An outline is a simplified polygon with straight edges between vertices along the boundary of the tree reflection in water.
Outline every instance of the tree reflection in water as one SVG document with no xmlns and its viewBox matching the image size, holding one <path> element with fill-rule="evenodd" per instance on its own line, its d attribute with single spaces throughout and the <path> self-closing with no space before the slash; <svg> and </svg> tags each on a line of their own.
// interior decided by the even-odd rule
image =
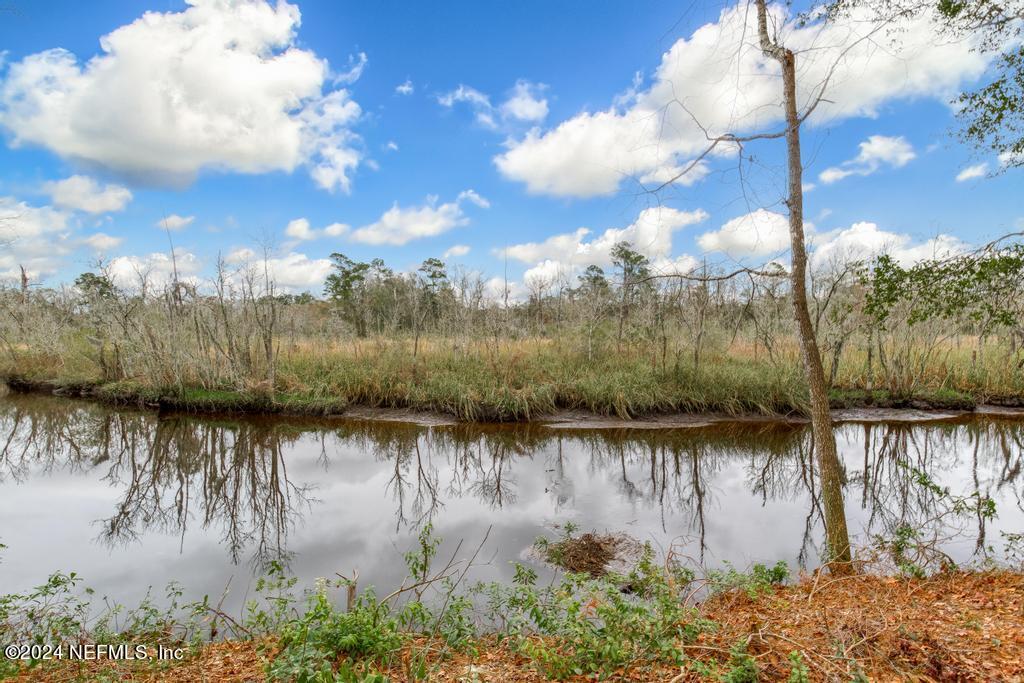
<svg viewBox="0 0 1024 683">
<path fill-rule="evenodd" d="M 257 566 L 269 560 L 288 560 L 288 532 L 317 509 L 317 483 L 347 476 L 335 462 L 341 451 L 363 453 L 388 474 L 379 509 L 365 511 L 366 515 L 394 514 L 395 530 L 413 529 L 444 514 L 446 501 L 473 499 L 496 515 L 534 502 L 521 499 L 520 478 L 543 472 L 543 493 L 554 512 L 571 514 L 591 478 L 607 480 L 617 503 L 632 509 L 654 510 L 663 532 L 686 527 L 701 561 L 705 558 L 709 518 L 724 516 L 729 524 L 745 524 L 745 519 L 731 519 L 728 481 L 740 475 L 745 491 L 765 509 L 784 501 L 799 503 L 803 512 L 800 564 L 815 564 L 824 552 L 819 478 L 810 456 L 809 430 L 792 424 L 731 424 L 699 429 L 653 430 L 561 430 L 540 425 L 419 427 L 414 425 L 363 421 L 299 422 L 265 419 L 216 419 L 111 409 L 49 397 L 9 396 L 0 399 L 0 486 L 12 486 L 57 472 L 98 472 L 120 497 L 111 515 L 99 522 L 103 543 L 133 544 L 149 531 L 177 534 L 184 544 L 186 531 L 192 524 L 218 534 L 235 564 L 248 554 Z M 919 483 L 915 470 L 938 482 L 955 480 L 964 493 L 976 491 L 1022 509 L 1019 484 L 1024 443 L 1024 422 L 970 417 L 953 422 L 910 424 L 848 424 L 837 427 L 847 511 L 860 507 L 867 535 L 889 533 L 907 523 L 940 538 L 969 531 L 977 554 L 987 550 L 989 521 L 979 514 L 969 530 L 943 516 L 934 491 Z M 292 480 L 288 468 L 300 443 L 319 452 L 316 476 Z"/>
<path fill-rule="evenodd" d="M 108 410 L 91 405 L 28 397 L 0 402 L 0 430 L 6 436 L 0 455 L 0 478 L 24 479 L 30 472 L 46 473 L 60 467 L 71 471 L 104 468 L 103 479 L 122 494 L 111 517 L 100 521 L 100 540 L 111 545 L 131 543 L 149 531 L 178 534 L 183 541 L 189 523 L 222 530 L 222 540 L 235 564 L 249 550 L 257 566 L 271 559 L 287 559 L 287 531 L 310 505 L 309 487 L 290 483 L 283 451 L 305 433 L 291 426 L 197 420 L 182 416 L 161 417 L 145 412 Z"/>
</svg>

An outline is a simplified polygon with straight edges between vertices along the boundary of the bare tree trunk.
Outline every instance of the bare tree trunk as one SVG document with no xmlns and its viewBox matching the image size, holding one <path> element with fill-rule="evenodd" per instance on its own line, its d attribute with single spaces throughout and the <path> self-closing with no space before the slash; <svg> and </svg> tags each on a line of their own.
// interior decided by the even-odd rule
<svg viewBox="0 0 1024 683">
<path fill-rule="evenodd" d="M 841 338 L 834 343 L 832 363 L 830 370 L 829 383 L 829 387 L 835 386 L 841 361 L 842 353 L 845 343 L 845 338 Z"/>
<path fill-rule="evenodd" d="M 833 572 L 850 572 L 851 553 L 842 492 L 842 471 L 837 452 L 829 406 L 827 386 L 819 349 L 809 311 L 807 296 L 807 259 L 803 221 L 802 170 L 800 128 L 802 121 L 798 112 L 795 67 L 796 57 L 792 50 L 778 45 L 768 33 L 766 0 L 756 0 L 760 46 L 766 56 L 777 61 L 782 69 L 788 169 L 788 207 L 792 257 L 791 274 L 792 300 L 803 364 L 809 387 L 812 430 L 819 464 L 829 561 L 834 562 Z"/>
<path fill-rule="evenodd" d="M 621 349 L 624 325 L 625 320 L 628 313 L 628 281 L 624 273 L 624 277 L 622 287 L 622 299 L 619 312 L 617 339 L 617 351 L 621 354 Z"/>
<path fill-rule="evenodd" d="M 871 328 L 868 333 L 867 342 L 867 367 L 866 388 L 869 392 L 873 390 L 873 374 L 874 370 L 873 365 L 873 355 L 874 351 L 873 338 L 873 328 Z"/>
<path fill-rule="evenodd" d="M 698 309 L 697 328 L 693 352 L 693 367 L 695 373 L 699 371 L 700 357 L 705 328 L 709 298 L 708 284 L 705 280 L 699 286 L 700 305 Z M 702 274 L 705 278 L 708 274 L 706 257 L 705 257 Z"/>
<path fill-rule="evenodd" d="M 29 277 L 23 265 L 19 265 L 20 273 L 20 288 L 22 299 L 23 301 L 27 301 L 28 297 Z"/>
</svg>

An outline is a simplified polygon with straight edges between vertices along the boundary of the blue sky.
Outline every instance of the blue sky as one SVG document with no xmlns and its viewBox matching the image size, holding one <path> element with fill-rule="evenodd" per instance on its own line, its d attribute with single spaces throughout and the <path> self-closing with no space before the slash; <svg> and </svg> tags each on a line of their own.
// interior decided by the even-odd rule
<svg viewBox="0 0 1024 683">
<path fill-rule="evenodd" d="M 668 1 L 447 3 L 301 1 L 290 4 L 199 0 L 185 2 L 17 2 L 0 27 L 5 58 L 0 78 L 0 237 L 0 277 L 13 277 L 21 264 L 48 285 L 69 281 L 100 259 L 125 283 L 142 270 L 158 277 L 167 268 L 168 226 L 182 269 L 197 280 L 211 276 L 218 254 L 239 267 L 266 248 L 281 285 L 319 293 L 331 251 L 360 259 L 379 257 L 401 270 L 437 255 L 493 278 L 508 269 L 520 292 L 526 282 L 571 282 L 587 261 L 607 265 L 609 244 L 629 238 L 663 270 L 692 267 L 697 261 L 754 263 L 784 256 L 780 198 L 784 169 L 779 142 L 758 142 L 714 156 L 656 196 L 645 192 L 690 163 L 707 143 L 692 121 L 716 133 L 775 130 L 778 81 L 740 36 L 745 5 L 673 3 Z M 997 175 L 999 159 L 976 154 L 955 140 L 949 95 L 985 76 L 986 60 L 964 44 L 937 44 L 923 18 L 903 32 L 899 46 L 864 43 L 844 56 L 824 104 L 805 132 L 806 213 L 820 257 L 894 250 L 907 261 L 1020 229 L 1024 214 L 1018 170 Z M 786 26 L 787 39 L 807 51 L 802 92 L 812 95 L 829 62 L 820 56 L 858 39 L 857 27 L 818 27 L 814 33 Z"/>
</svg>

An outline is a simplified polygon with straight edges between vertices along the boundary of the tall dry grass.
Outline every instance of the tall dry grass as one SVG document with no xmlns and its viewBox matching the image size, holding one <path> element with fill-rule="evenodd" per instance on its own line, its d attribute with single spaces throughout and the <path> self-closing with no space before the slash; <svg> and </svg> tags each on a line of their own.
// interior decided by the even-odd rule
<svg viewBox="0 0 1024 683">
<path fill-rule="evenodd" d="M 440 411 L 471 420 L 522 420 L 570 408 L 629 418 L 663 412 L 804 413 L 808 400 L 786 294 L 777 281 L 686 286 L 668 282 L 620 298 L 613 286 L 589 293 L 582 288 L 534 293 L 529 300 L 509 307 L 459 293 L 474 289 L 465 283 L 442 286 L 396 274 L 359 300 L 364 309 L 278 296 L 272 284 L 252 271 L 224 274 L 204 288 L 180 283 L 162 288 L 116 289 L 0 290 L 0 376 L 92 387 L 107 399 L 170 403 L 196 409 L 332 411 L 350 404 Z M 979 401 L 1019 401 L 1024 395 L 1024 337 L 1013 327 L 987 328 L 983 337 L 970 317 L 909 322 L 908 314 L 896 308 L 883 327 L 864 313 L 864 288 L 856 282 L 820 280 L 813 298 L 819 341 L 836 404 L 905 404 L 916 399 L 957 406 Z M 386 286 L 404 287 L 402 295 L 390 297 Z"/>
</svg>

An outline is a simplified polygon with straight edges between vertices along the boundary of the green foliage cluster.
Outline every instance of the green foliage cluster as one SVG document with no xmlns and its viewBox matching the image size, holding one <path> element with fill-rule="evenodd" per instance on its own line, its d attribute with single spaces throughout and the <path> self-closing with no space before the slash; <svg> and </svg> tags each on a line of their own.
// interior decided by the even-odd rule
<svg viewBox="0 0 1024 683">
<path fill-rule="evenodd" d="M 400 650 L 405 641 L 397 618 L 389 613 L 385 606 L 378 602 L 372 589 L 364 592 L 349 611 L 339 611 L 332 605 L 326 586 L 322 586 L 308 595 L 303 614 L 284 623 L 279 630 L 281 652 L 267 665 L 268 679 L 272 681 L 293 681 L 298 682 L 364 680 L 373 673 L 368 668 L 374 664 L 388 662 L 389 658 Z M 345 662 L 340 673 L 336 672 L 339 658 Z"/>
<path fill-rule="evenodd" d="M 104 275 L 100 275 L 90 272 L 85 272 L 78 276 L 74 283 L 76 288 L 80 291 L 85 302 L 95 299 L 112 299 L 116 294 L 116 288 L 110 279 Z"/>
<path fill-rule="evenodd" d="M 348 579 L 319 580 L 314 587 L 296 596 L 297 581 L 278 563 L 271 563 L 256 585 L 256 594 L 238 620 L 230 619 L 206 600 L 182 604 L 180 586 L 169 585 L 164 608 L 157 608 L 149 597 L 130 610 L 105 600 L 97 613 L 91 590 L 80 590 L 81 578 L 75 574 L 57 574 L 31 592 L 0 596 L 0 633 L 7 642 L 145 642 L 197 647 L 208 637 L 228 636 L 275 643 L 276 653 L 266 655 L 267 680 L 306 683 L 386 683 L 386 672 L 400 670 L 402 681 L 428 680 L 433 665 L 450 652 L 475 653 L 482 635 L 489 634 L 512 645 L 546 678 L 560 680 L 578 675 L 607 680 L 624 667 L 671 664 L 702 671 L 700 662 L 687 658 L 681 646 L 694 641 L 700 633 L 717 628 L 680 599 L 695 578 L 690 569 L 658 563 L 648 545 L 635 568 L 627 574 L 595 577 L 568 573 L 553 583 L 539 582 L 537 572 L 517 563 L 511 583 L 491 582 L 464 586 L 433 566 L 440 543 L 428 524 L 405 559 L 409 572 L 405 589 L 379 599 L 372 587 L 351 598 L 347 609 L 337 608 L 337 593 L 356 589 Z M 733 570 L 722 584 L 754 591 L 783 580 L 788 573 L 782 564 L 769 568 L 758 566 L 749 577 Z M 713 666 L 716 678 L 728 681 L 758 680 L 756 663 L 738 645 L 728 663 Z M 15 675 L 21 663 L 3 662 L 0 676 Z M 427 636 L 428 645 L 417 645 L 417 636 Z"/>
<path fill-rule="evenodd" d="M 996 517 L 996 503 L 991 497 L 978 491 L 955 495 L 948 486 L 942 486 L 935 482 L 928 473 L 900 462 L 901 467 L 908 469 L 916 485 L 929 496 L 933 518 L 922 523 L 912 524 L 906 521 L 899 524 L 887 534 L 882 534 L 874 536 L 874 547 L 889 557 L 895 567 L 902 575 L 914 578 L 925 578 L 931 570 L 955 569 L 956 565 L 950 557 L 943 552 L 934 539 L 927 536 L 926 532 L 933 523 L 941 523 L 944 518 L 950 517 L 971 518 L 984 522 L 990 521 Z M 1012 539 L 1008 539 L 1008 552 L 1013 553 Z M 987 551 L 991 549 L 978 548 Z"/>
<path fill-rule="evenodd" d="M 197 602 L 182 602 L 183 592 L 179 584 L 173 582 L 168 585 L 160 607 L 149 592 L 134 608 L 104 601 L 103 609 L 97 610 L 92 603 L 96 595 L 92 589 L 82 586 L 82 577 L 75 573 L 56 572 L 47 581 L 25 592 L 0 595 L 0 640 L 5 644 L 48 646 L 70 643 L 118 644 L 123 643 L 134 646 L 139 643 L 189 649 L 198 647 L 203 641 L 203 619 L 211 609 L 207 599 Z M 0 678 L 15 675 L 22 667 L 19 660 L 0 657 Z M 29 668 L 41 665 L 42 660 L 30 659 L 26 663 Z M 153 659 L 153 664 L 158 666 L 170 664 Z"/>
<path fill-rule="evenodd" d="M 692 580 L 693 574 L 679 568 L 668 573 L 653 561 L 653 551 L 648 547 L 636 568 L 627 575 L 606 575 L 596 579 L 583 574 L 568 574 L 559 583 L 549 586 L 538 585 L 536 571 L 518 564 L 512 585 L 494 583 L 475 587 L 475 592 L 485 597 L 489 619 L 501 625 L 502 637 L 512 638 L 521 652 L 548 678 L 558 680 L 577 675 L 607 677 L 623 667 L 654 663 L 680 664 L 686 659 L 680 645 L 693 641 L 701 631 L 713 628 L 713 624 L 701 618 L 693 608 L 683 606 L 679 590 Z"/>
<path fill-rule="evenodd" d="M 989 149 L 1001 155 L 1007 166 L 1021 166 L 1024 162 L 1024 115 L 1024 50 L 1024 46 L 1019 46 L 1000 55 L 997 59 L 996 70 L 998 74 L 991 82 L 974 91 L 962 93 L 957 99 L 961 120 L 965 123 L 961 136 L 964 140 Z"/>
<path fill-rule="evenodd" d="M 861 276 L 868 288 L 864 310 L 880 326 L 884 326 L 899 304 L 909 306 L 905 321 L 912 326 L 932 319 L 953 320 L 964 318 L 978 323 L 983 334 L 998 326 L 1012 326 L 1018 323 L 1020 312 L 1016 294 L 1024 277 L 1024 245 L 1012 246 L 980 255 L 964 255 L 941 260 L 923 261 L 905 268 L 888 255 L 879 256 L 870 270 Z"/>
<path fill-rule="evenodd" d="M 380 257 L 367 262 L 356 261 L 341 253 L 331 253 L 333 271 L 325 280 L 324 295 L 344 321 L 353 327 L 358 337 L 365 337 L 371 332 L 418 332 L 433 327 L 445 312 L 455 309 L 457 297 L 444 262 L 436 258 L 427 258 L 414 274 L 395 273 Z"/>
<path fill-rule="evenodd" d="M 784 584 L 789 578 L 789 570 L 785 562 L 780 561 L 771 567 L 761 564 L 755 564 L 750 572 L 741 572 L 727 562 L 725 570 L 713 570 L 708 573 L 709 587 L 712 593 L 717 593 L 735 590 L 743 590 L 752 600 L 771 591 L 774 587 Z"/>
<path fill-rule="evenodd" d="M 1024 166 L 1024 56 L 1024 44 L 1020 41 L 1024 27 L 1020 21 L 1024 14 L 1024 4 L 1019 0 L 938 0 L 936 7 L 946 33 L 957 39 L 972 38 L 976 40 L 975 50 L 993 55 L 989 82 L 975 89 L 963 92 L 955 100 L 957 115 L 963 126 L 959 135 L 963 141 L 999 154 L 1001 166 L 1009 168 Z"/>
</svg>

